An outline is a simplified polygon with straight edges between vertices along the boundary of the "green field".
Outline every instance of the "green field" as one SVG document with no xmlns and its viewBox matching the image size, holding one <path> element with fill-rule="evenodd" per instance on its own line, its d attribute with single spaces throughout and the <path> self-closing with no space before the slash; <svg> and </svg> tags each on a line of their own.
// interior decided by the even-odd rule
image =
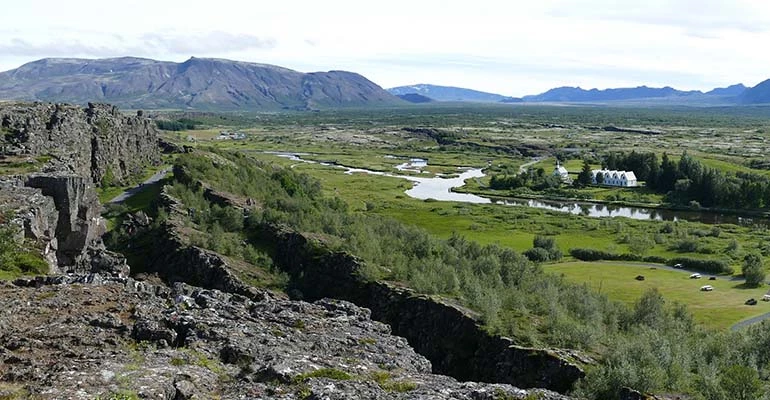
<svg viewBox="0 0 770 400">
<path fill-rule="evenodd" d="M 597 292 L 605 294 L 611 299 L 633 305 L 645 291 L 656 287 L 668 301 L 677 302 L 688 305 L 688 309 L 693 313 L 695 320 L 710 328 L 725 329 L 742 320 L 770 312 L 770 302 L 760 302 L 755 306 L 744 305 L 745 301 L 750 298 L 761 299 L 768 291 L 767 287 L 746 289 L 740 282 L 732 281 L 727 277 L 720 277 L 712 282 L 705 277 L 701 279 L 689 279 L 689 273 L 658 269 L 643 265 L 636 266 L 630 263 L 621 264 L 609 262 L 570 262 L 544 266 L 547 272 L 560 275 L 570 282 L 584 283 Z M 710 292 L 699 291 L 700 286 L 713 285 L 714 290 Z M 634 280 L 639 274 L 645 277 L 644 281 Z"/>
</svg>

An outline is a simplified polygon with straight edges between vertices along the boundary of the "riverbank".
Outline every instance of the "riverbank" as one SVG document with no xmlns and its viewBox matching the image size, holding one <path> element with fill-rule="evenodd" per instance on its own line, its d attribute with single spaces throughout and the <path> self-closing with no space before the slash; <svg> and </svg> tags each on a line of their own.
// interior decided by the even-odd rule
<svg viewBox="0 0 770 400">
<path fill-rule="evenodd" d="M 607 208 L 607 213 L 601 210 L 595 211 L 587 210 L 588 216 L 605 217 L 623 216 L 638 219 L 645 219 L 669 221 L 685 220 L 713 224 L 719 224 L 730 223 L 738 225 L 753 225 L 757 224 L 770 226 L 770 211 L 760 210 L 729 209 L 719 208 L 694 208 L 664 203 L 643 203 L 627 201 L 614 201 L 533 194 L 525 194 L 507 195 L 498 190 L 488 189 L 477 189 L 464 185 L 464 186 L 452 188 L 454 192 L 481 196 L 492 199 L 492 202 L 516 202 L 516 200 L 539 201 L 552 204 L 548 206 L 526 204 L 532 207 L 551 209 L 555 211 L 570 212 L 563 208 L 581 208 L 580 212 L 571 212 L 578 215 L 586 215 L 581 206 L 602 206 Z M 649 215 L 649 218 L 637 218 L 638 215 Z M 609 215 L 613 213 L 617 215 Z"/>
</svg>

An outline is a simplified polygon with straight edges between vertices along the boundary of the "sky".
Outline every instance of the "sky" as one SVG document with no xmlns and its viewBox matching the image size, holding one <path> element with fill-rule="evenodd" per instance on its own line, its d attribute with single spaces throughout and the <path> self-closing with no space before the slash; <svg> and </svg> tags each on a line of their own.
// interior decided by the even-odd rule
<svg viewBox="0 0 770 400">
<path fill-rule="evenodd" d="M 84 0 L 29 0 L 4 3 L 0 23 L 0 72 L 45 57 L 99 58 L 133 56 L 180 62 L 193 56 L 222 58 L 278 65 L 305 72 L 335 70 L 356 71 L 385 88 L 420 83 L 465 87 L 513 96 L 536 94 L 560 85 L 593 88 L 648 86 L 670 86 L 684 90 L 708 90 L 737 83 L 753 86 L 770 77 L 770 2 L 763 0 L 533 0 L 397 0 L 377 1 L 355 0 L 254 0 L 246 1 L 224 0 L 123 0 L 119 2 Z"/>
</svg>

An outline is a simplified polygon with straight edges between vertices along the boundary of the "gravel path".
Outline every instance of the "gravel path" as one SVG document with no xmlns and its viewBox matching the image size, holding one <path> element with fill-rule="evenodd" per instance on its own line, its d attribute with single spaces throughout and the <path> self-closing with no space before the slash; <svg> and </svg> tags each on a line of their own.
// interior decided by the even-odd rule
<svg viewBox="0 0 770 400">
<path fill-rule="evenodd" d="M 545 157 L 533 157 L 532 161 L 526 163 L 521 165 L 519 169 L 520 173 L 523 173 L 527 171 L 527 168 L 545 159 Z"/>
<path fill-rule="evenodd" d="M 171 171 L 172 167 L 169 166 L 164 168 L 140 184 L 121 193 L 109 201 L 108 203 L 112 203 L 116 204 L 121 203 L 125 201 L 143 189 L 145 185 L 156 183 L 162 179 Z"/>
</svg>

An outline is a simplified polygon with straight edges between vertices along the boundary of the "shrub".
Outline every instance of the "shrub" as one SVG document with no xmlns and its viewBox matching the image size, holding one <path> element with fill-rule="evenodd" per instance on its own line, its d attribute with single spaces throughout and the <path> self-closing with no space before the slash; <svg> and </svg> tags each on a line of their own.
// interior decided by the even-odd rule
<svg viewBox="0 0 770 400">
<path fill-rule="evenodd" d="M 550 260 L 550 255 L 547 249 L 536 247 L 528 250 L 523 253 L 523 255 L 533 262 L 537 263 L 541 263 L 546 262 Z"/>
<path fill-rule="evenodd" d="M 678 242 L 673 246 L 673 250 L 681 252 L 697 252 L 699 246 L 697 241 L 693 239 L 683 239 Z"/>
<path fill-rule="evenodd" d="M 757 287 L 761 285 L 765 279 L 765 273 L 761 255 L 754 253 L 749 253 L 744 257 L 744 261 L 742 267 L 742 272 L 746 280 L 746 285 L 752 287 Z"/>
<path fill-rule="evenodd" d="M 686 269 L 696 270 L 709 273 L 720 274 L 731 274 L 735 271 L 728 263 L 723 260 L 705 259 L 695 259 L 683 257 L 678 257 L 669 260 L 667 264 L 672 265 L 681 264 Z"/>
<path fill-rule="evenodd" d="M 575 258 L 584 261 L 612 260 L 627 261 L 641 261 L 642 257 L 637 255 L 625 253 L 621 254 L 613 253 L 594 249 L 574 248 L 570 250 L 570 255 Z"/>
</svg>

